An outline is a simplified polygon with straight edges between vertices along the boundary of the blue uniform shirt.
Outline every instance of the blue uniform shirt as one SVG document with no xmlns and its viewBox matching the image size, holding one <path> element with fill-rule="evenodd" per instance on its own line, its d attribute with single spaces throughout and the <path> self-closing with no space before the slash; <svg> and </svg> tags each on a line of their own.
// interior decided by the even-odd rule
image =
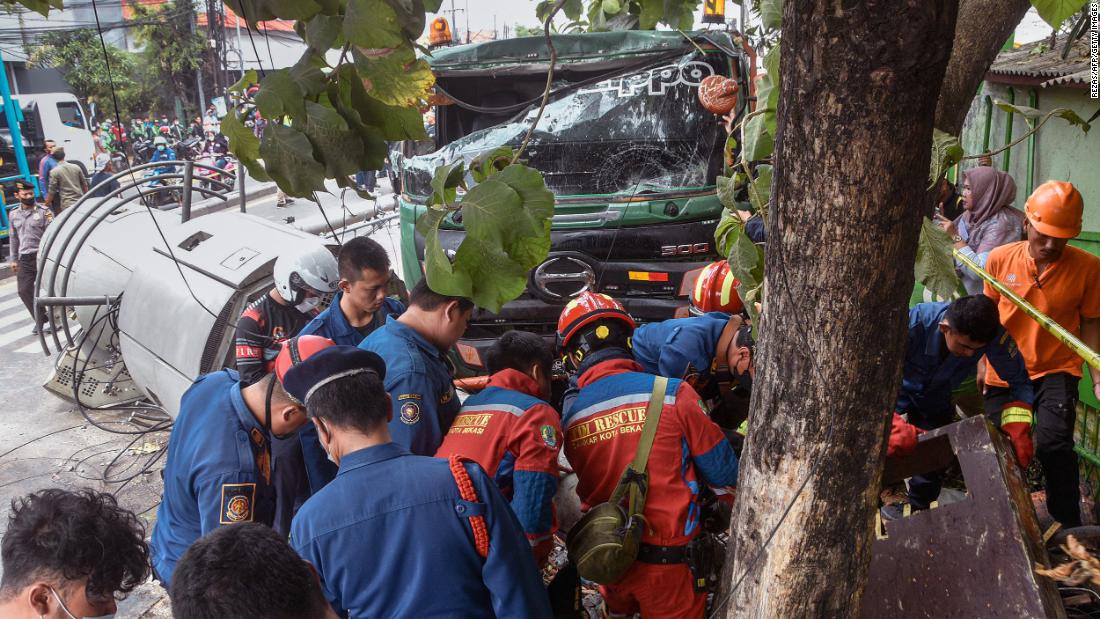
<svg viewBox="0 0 1100 619">
<path fill-rule="evenodd" d="M 300 331 L 297 335 L 316 335 L 329 338 L 339 345 L 358 346 L 366 336 L 361 331 L 350 324 L 340 308 L 340 302 L 343 292 L 339 292 L 333 299 L 329 307 L 313 319 Z M 383 325 L 389 316 L 399 317 L 405 310 L 405 305 L 396 299 L 385 298 L 382 306 L 374 315 L 371 326 L 375 329 Z"/>
<path fill-rule="evenodd" d="M 716 353 L 718 341 L 731 316 L 722 312 L 711 312 L 704 315 L 645 324 L 638 327 L 632 336 L 633 356 L 646 373 L 681 379 L 697 372 L 701 382 L 709 378 L 711 365 Z"/>
<path fill-rule="evenodd" d="M 374 352 L 386 362 L 385 390 L 392 398 L 393 418 L 389 425 L 392 440 L 418 455 L 433 456 L 458 413 L 461 406 L 454 388 L 451 365 L 445 354 L 414 330 L 391 316 L 383 327 L 378 329 L 360 343 L 358 347 Z"/>
<path fill-rule="evenodd" d="M 163 473 L 164 489 L 150 543 L 153 565 L 164 585 L 169 585 L 176 563 L 188 547 L 200 537 L 224 524 L 255 521 L 271 525 L 276 510 L 274 492 L 261 475 L 257 459 L 264 457 L 263 443 L 268 437 L 244 402 L 237 372 L 227 369 L 200 377 L 182 397 L 180 411 L 170 435 L 167 460 Z"/>
<path fill-rule="evenodd" d="M 539 619 L 550 617 L 549 600 L 520 524 L 491 480 L 477 464 L 465 465 L 480 502 L 463 501 L 446 459 L 414 456 L 397 444 L 387 443 L 344 455 L 336 478 L 302 507 L 292 523 L 291 546 L 317 569 L 327 598 L 341 616 L 355 618 L 441 617 L 479 619 L 490 617 Z M 489 555 L 484 559 L 477 553 L 468 517 L 484 515 L 489 535 Z"/>
<path fill-rule="evenodd" d="M 1033 403 L 1033 389 L 1023 359 L 1010 335 L 1000 326 L 993 341 L 969 357 L 956 356 L 949 353 L 938 325 L 944 318 L 949 302 L 920 303 L 910 309 L 907 347 L 904 360 L 902 383 L 895 410 L 902 413 L 919 410 L 932 413 L 951 408 L 952 391 L 968 378 L 975 375 L 977 363 L 984 355 L 998 373 L 1009 385 L 1013 399 L 1029 406 Z"/>
</svg>

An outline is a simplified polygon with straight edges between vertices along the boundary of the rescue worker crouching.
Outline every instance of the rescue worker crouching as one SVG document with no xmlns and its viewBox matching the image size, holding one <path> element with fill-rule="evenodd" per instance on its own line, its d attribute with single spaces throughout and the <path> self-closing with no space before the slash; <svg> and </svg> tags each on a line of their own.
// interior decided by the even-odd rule
<svg viewBox="0 0 1100 619">
<path fill-rule="evenodd" d="M 648 462 L 648 492 L 643 511 L 645 525 L 638 557 L 620 580 L 600 587 L 611 616 L 627 616 L 640 611 L 643 617 L 703 617 L 707 594 L 705 587 L 696 586 L 709 567 L 689 560 L 703 553 L 693 552 L 693 542 L 701 535 L 699 495 L 704 483 L 727 495 L 737 481 L 738 460 L 720 428 L 710 420 L 696 391 L 684 381 L 672 378 L 668 383 Z M 659 377 L 646 373 L 630 354 L 630 339 L 636 324 L 619 303 L 606 295 L 585 292 L 567 305 L 558 322 L 558 339 L 567 363 L 577 370 L 579 391 L 563 410 L 564 449 L 578 476 L 577 491 L 586 510 L 608 500 L 638 448 L 645 420 L 647 405 Z"/>
<path fill-rule="evenodd" d="M 442 458 L 458 455 L 471 459 L 492 475 L 522 525 L 540 566 L 544 566 L 553 547 L 554 521 L 553 500 L 558 484 L 558 457 L 561 445 L 560 417 L 546 401 L 550 397 L 553 350 L 543 339 L 532 333 L 510 330 L 486 350 L 485 363 L 491 375 L 486 389 L 467 399 L 435 455 Z"/>
<path fill-rule="evenodd" d="M 913 425 L 923 430 L 931 430 L 951 423 L 954 417 L 953 390 L 975 373 L 979 360 L 985 357 L 1011 385 L 1012 397 L 1000 403 L 999 410 L 990 415 L 1011 441 L 1020 467 L 1027 468 L 1033 453 L 1031 436 L 1033 391 L 1023 359 L 1012 338 L 1000 324 L 996 306 L 990 298 L 979 294 L 963 297 L 952 302 L 936 302 L 919 304 L 910 309 L 907 345 L 903 365 L 903 373 L 895 410 L 897 414 L 906 414 Z M 909 482 L 908 501 L 914 510 L 927 510 L 940 493 L 943 471 L 936 471 L 912 477 Z M 883 506 L 880 511 L 884 520 L 895 520 L 904 514 L 904 504 Z"/>
<path fill-rule="evenodd" d="M 393 415 L 389 425 L 393 440 L 417 455 L 434 455 L 458 413 L 461 406 L 453 384 L 453 366 L 447 356 L 447 351 L 456 344 L 463 334 L 474 307 L 473 302 L 468 299 L 443 295 L 432 290 L 424 277 L 411 291 L 409 308 L 399 317 L 389 316 L 384 326 L 376 330 L 359 344 L 359 348 L 376 353 L 384 360 L 387 368 L 385 389 L 392 397 Z"/>
<path fill-rule="evenodd" d="M 276 365 L 276 372 L 249 386 L 243 386 L 236 371 L 226 369 L 200 377 L 184 395 L 169 441 L 167 461 L 163 472 L 164 490 L 150 542 L 154 572 L 165 587 L 169 587 L 176 563 L 194 541 L 222 525 L 244 522 L 261 522 L 286 535 L 294 511 L 309 495 L 309 487 L 301 482 L 305 471 L 272 465 L 272 441 L 276 438 L 287 438 L 308 422 L 303 406 L 286 393 L 282 384 L 287 370 L 299 361 L 333 345 L 330 340 L 313 335 L 288 342 Z M 278 487 L 297 488 L 295 495 L 277 492 Z"/>
<path fill-rule="evenodd" d="M 518 617 L 541 619 L 550 617 L 549 601 L 519 522 L 489 476 L 476 463 L 412 455 L 406 448 L 392 441 L 388 423 L 394 414 L 383 386 L 388 371 L 379 355 L 358 348 L 335 345 L 289 370 L 285 378 L 286 389 L 305 404 L 325 449 L 340 468 L 335 479 L 305 503 L 293 520 L 290 542 L 297 552 L 317 569 L 330 604 L 344 617 L 453 617 L 457 618 Z"/>
</svg>

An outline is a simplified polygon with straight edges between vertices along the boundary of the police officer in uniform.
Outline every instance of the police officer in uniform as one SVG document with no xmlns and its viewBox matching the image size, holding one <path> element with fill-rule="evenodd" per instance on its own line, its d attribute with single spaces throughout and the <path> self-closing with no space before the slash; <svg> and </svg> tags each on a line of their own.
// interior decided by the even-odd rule
<svg viewBox="0 0 1100 619">
<path fill-rule="evenodd" d="M 193 541 L 222 525 L 249 522 L 261 522 L 286 535 L 294 512 L 308 498 L 309 490 L 304 471 L 273 465 L 271 448 L 272 438 L 287 438 L 307 423 L 304 407 L 285 392 L 282 382 L 288 368 L 334 343 L 318 336 L 306 336 L 288 341 L 276 361 L 275 372 L 256 383 L 243 388 L 236 370 L 226 369 L 200 377 L 184 395 L 169 442 L 167 462 L 163 472 L 164 490 L 151 539 L 152 562 L 159 580 L 168 588 L 177 562 Z"/>
<path fill-rule="evenodd" d="M 37 258 L 40 241 L 47 227 L 53 220 L 53 213 L 45 205 L 36 202 L 34 185 L 19 179 L 14 186 L 15 197 L 20 201 L 19 207 L 9 212 L 10 228 L 11 265 L 12 271 L 17 274 L 17 293 L 36 322 L 31 333 L 37 334 L 41 328 L 47 329 L 45 311 L 40 307 L 36 314 L 34 308 L 34 284 L 37 273 Z"/>
<path fill-rule="evenodd" d="M 501 618 L 549 619 L 549 600 L 520 524 L 490 477 L 476 464 L 453 457 L 447 460 L 414 455 L 391 439 L 388 420 L 394 414 L 382 383 L 389 372 L 378 355 L 355 347 L 332 346 L 289 370 L 283 380 L 289 393 L 305 404 L 325 450 L 340 467 L 336 478 L 306 502 L 293 520 L 290 542 L 297 552 L 316 568 L 328 600 L 341 616 L 352 618 L 400 617 Z"/>
<path fill-rule="evenodd" d="M 376 330 L 359 344 L 360 348 L 376 353 L 384 360 L 387 370 L 385 389 L 392 396 L 393 414 L 390 431 L 394 441 L 418 455 L 434 455 L 458 413 L 460 404 L 453 385 L 453 367 L 446 353 L 463 335 L 475 304 L 468 299 L 443 295 L 430 290 L 424 278 L 411 291 L 409 307 L 398 319 L 391 315 L 384 326 Z"/>
</svg>

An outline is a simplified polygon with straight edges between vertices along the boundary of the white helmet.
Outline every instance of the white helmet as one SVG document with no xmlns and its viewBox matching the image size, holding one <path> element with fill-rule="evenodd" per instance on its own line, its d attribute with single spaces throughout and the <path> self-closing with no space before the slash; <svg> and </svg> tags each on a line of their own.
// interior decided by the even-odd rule
<svg viewBox="0 0 1100 619">
<path fill-rule="evenodd" d="M 167 146 L 167 139 L 162 136 L 157 136 L 153 141 L 154 146 L 160 145 L 164 144 L 163 145 Z"/>
<path fill-rule="evenodd" d="M 325 303 L 330 302 L 332 296 L 338 289 L 340 279 L 337 262 L 330 250 L 319 242 L 307 242 L 279 256 L 275 263 L 273 276 L 277 290 L 284 300 L 304 313 L 308 313 Z"/>
</svg>

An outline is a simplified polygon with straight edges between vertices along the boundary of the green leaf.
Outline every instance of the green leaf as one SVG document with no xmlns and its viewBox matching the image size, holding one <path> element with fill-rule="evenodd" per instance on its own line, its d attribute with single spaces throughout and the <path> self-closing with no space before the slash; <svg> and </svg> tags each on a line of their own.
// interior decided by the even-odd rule
<svg viewBox="0 0 1100 619">
<path fill-rule="evenodd" d="M 359 164 L 363 153 L 363 143 L 357 134 L 351 130 L 343 118 L 332 108 L 310 101 L 305 102 L 306 113 L 303 118 L 302 129 L 312 145 L 315 156 L 319 155 L 325 166 L 326 178 L 340 178 L 353 174 L 360 170 Z"/>
<path fill-rule="evenodd" d="M 259 82 L 257 74 L 255 70 L 248 70 L 243 74 L 241 79 L 227 89 L 231 92 L 238 93 L 245 92 L 248 87 Z"/>
<path fill-rule="evenodd" d="M 312 159 L 313 148 L 307 137 L 299 131 L 275 122 L 269 122 L 260 145 L 260 153 L 269 175 L 286 194 L 297 197 L 310 197 L 314 191 L 324 191 L 325 166 Z"/>
<path fill-rule="evenodd" d="M 511 147 L 503 146 L 481 155 L 476 158 L 470 163 L 469 170 L 476 184 L 481 183 L 498 173 L 502 171 L 509 166 L 514 155 L 514 151 Z"/>
<path fill-rule="evenodd" d="M 780 46 L 777 41 L 764 57 L 764 67 L 767 73 L 764 78 L 767 88 L 766 96 L 762 98 L 767 101 L 766 102 L 768 108 L 773 116 L 778 108 L 779 96 L 780 56 Z M 774 136 L 774 122 L 771 129 Z"/>
<path fill-rule="evenodd" d="M 664 15 L 664 0 L 638 0 L 641 10 L 639 16 L 639 29 L 644 30 L 653 30 Z"/>
<path fill-rule="evenodd" d="M 438 12 L 443 0 L 425 0 L 423 1 L 425 11 L 430 13 L 434 13 Z"/>
<path fill-rule="evenodd" d="M 766 159 L 773 154 L 775 146 L 773 136 L 768 132 L 766 119 L 767 113 L 750 118 L 742 127 L 742 147 L 741 156 L 744 161 L 758 161 Z"/>
<path fill-rule="evenodd" d="M 717 194 L 723 206 L 729 210 L 737 210 L 737 205 L 736 197 L 737 189 L 732 178 L 724 176 L 716 176 Z"/>
<path fill-rule="evenodd" d="M 773 166 L 768 164 L 760 164 L 755 169 L 757 177 L 751 181 L 748 190 L 750 201 L 754 209 L 758 212 L 765 212 L 769 202 L 773 177 Z"/>
<path fill-rule="evenodd" d="M 761 21 L 765 28 L 773 30 L 781 29 L 783 8 L 783 0 L 760 0 L 759 10 Z"/>
<path fill-rule="evenodd" d="M 996 106 L 1009 113 L 1016 113 L 1023 116 L 1029 121 L 1034 121 L 1044 114 L 1043 112 L 1034 108 L 1026 106 L 1015 105 L 995 98 L 993 101 Z"/>
<path fill-rule="evenodd" d="M 566 1 L 561 10 L 565 15 L 567 19 L 574 22 L 579 20 L 583 12 L 583 4 L 582 0 L 566 0 Z"/>
<path fill-rule="evenodd" d="M 953 242 L 944 230 L 925 217 L 922 224 L 914 271 L 916 281 L 921 284 L 935 296 L 943 300 L 951 299 L 960 286 L 953 256 Z"/>
<path fill-rule="evenodd" d="M 338 15 L 318 15 L 305 23 L 303 37 L 310 49 L 323 54 L 331 48 L 341 47 L 343 24 L 343 18 Z"/>
<path fill-rule="evenodd" d="M 933 129 L 932 157 L 929 175 L 930 184 L 928 189 L 933 188 L 946 173 L 948 169 L 960 161 L 964 153 L 958 138 L 938 129 Z"/>
<path fill-rule="evenodd" d="M 745 233 L 743 224 L 738 233 L 733 236 L 731 249 L 727 260 L 730 266 L 731 272 L 738 281 L 736 288 L 738 296 L 742 301 L 754 324 L 754 333 L 758 319 L 758 313 L 755 307 L 755 303 L 760 301 L 764 283 L 764 253 L 760 246 L 754 243 Z"/>
<path fill-rule="evenodd" d="M 1085 0 L 1031 0 L 1032 7 L 1035 7 L 1041 18 L 1056 31 L 1061 27 L 1062 22 L 1083 8 L 1086 4 Z"/>
<path fill-rule="evenodd" d="M 260 88 L 255 97 L 256 105 L 265 118 L 277 125 L 277 120 L 286 114 L 295 117 L 304 114 L 304 104 L 302 91 L 288 69 L 280 69 L 269 73 L 260 80 Z"/>
<path fill-rule="evenodd" d="M 743 232 L 744 224 L 740 218 L 730 210 L 724 210 L 715 231 L 715 244 L 716 250 L 720 256 L 728 256 L 733 247 L 734 239 Z"/>
<path fill-rule="evenodd" d="M 405 41 L 397 15 L 393 8 L 383 0 L 348 0 L 344 21 L 344 34 L 347 40 L 354 45 L 369 49 L 388 49 L 400 47 Z"/>
<path fill-rule="evenodd" d="M 389 0 L 390 4 L 396 13 L 398 21 L 405 35 L 409 39 L 414 40 L 420 37 L 424 32 L 426 24 L 424 7 L 421 0 Z"/>
<path fill-rule="evenodd" d="M 299 20 L 303 21 L 311 19 L 321 11 L 321 6 L 313 0 L 265 0 L 265 4 L 268 8 L 277 18 L 288 20 Z"/>
<path fill-rule="evenodd" d="M 465 190 L 466 186 L 464 179 L 465 175 L 465 163 L 461 160 L 452 164 L 439 166 L 435 171 L 431 184 L 433 192 L 429 205 L 452 206 L 457 196 L 457 188 L 461 187 Z"/>
<path fill-rule="evenodd" d="M 276 15 L 268 8 L 266 0 L 225 0 L 225 4 L 232 9 L 235 14 L 240 16 L 245 19 L 247 23 L 255 26 L 258 22 L 271 20 L 276 18 Z"/>
<path fill-rule="evenodd" d="M 308 97 L 314 97 L 323 92 L 326 86 L 326 77 L 320 68 L 326 66 L 325 61 L 313 51 L 307 51 L 289 71 L 291 76 L 297 83 L 300 90 Z"/>
<path fill-rule="evenodd" d="M 356 66 L 369 85 L 367 91 L 371 96 L 385 104 L 403 107 L 418 107 L 429 94 L 436 80 L 427 62 L 422 59 L 416 59 L 414 52 L 409 47 L 401 47 L 385 55 L 370 57 L 358 50 L 352 50 Z"/>
<path fill-rule="evenodd" d="M 623 7 L 619 0 L 601 0 L 599 3 L 601 9 L 604 14 L 611 16 L 619 14 Z"/>
<path fill-rule="evenodd" d="M 1086 135 L 1092 126 L 1083 119 L 1073 110 L 1066 108 L 1059 108 L 1050 112 L 1055 116 L 1062 118 L 1073 125 L 1081 127 L 1082 130 Z"/>
<path fill-rule="evenodd" d="M 221 133 L 225 135 L 228 141 L 229 149 L 246 168 L 252 177 L 261 181 L 271 180 L 266 171 L 257 159 L 260 155 L 260 142 L 251 129 L 245 126 L 234 112 L 224 117 L 221 123 Z"/>
</svg>

